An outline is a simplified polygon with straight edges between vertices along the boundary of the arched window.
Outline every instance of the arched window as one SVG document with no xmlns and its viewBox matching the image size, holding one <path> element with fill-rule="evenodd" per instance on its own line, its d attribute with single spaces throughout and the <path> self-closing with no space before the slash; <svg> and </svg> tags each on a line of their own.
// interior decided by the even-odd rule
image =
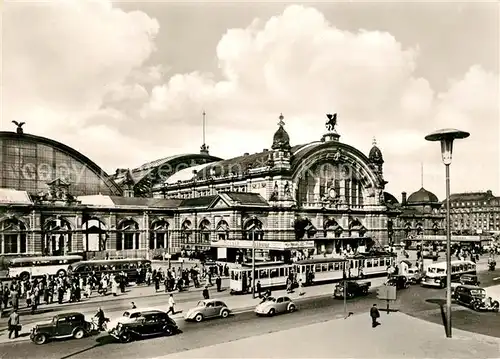
<svg viewBox="0 0 500 359">
<path fill-rule="evenodd" d="M 417 222 L 416 229 L 416 234 L 418 235 L 422 235 L 423 233 L 423 224 L 419 222 L 418 224 Z"/>
<path fill-rule="evenodd" d="M 44 238 L 42 247 L 42 251 L 44 255 L 49 255 L 53 256 L 60 255 L 65 255 L 69 254 L 72 250 L 71 246 L 72 238 L 72 229 L 70 224 L 67 220 L 60 218 L 56 218 L 48 221 L 44 226 Z"/>
<path fill-rule="evenodd" d="M 182 223 L 181 228 L 181 237 L 182 245 L 187 245 L 192 243 L 192 227 L 191 229 L 192 224 L 190 220 L 187 219 Z"/>
<path fill-rule="evenodd" d="M 228 223 L 224 220 L 221 220 L 217 225 L 217 236 L 218 240 L 228 240 L 229 238 L 229 227 Z"/>
<path fill-rule="evenodd" d="M 340 226 L 336 220 L 332 218 L 328 218 L 324 223 L 324 237 L 327 238 L 339 238 L 343 231 L 343 228 Z"/>
<path fill-rule="evenodd" d="M 106 244 L 107 238 L 106 227 L 104 223 L 100 220 L 96 218 L 91 218 L 86 221 L 82 224 L 83 234 L 83 252 L 92 251 L 102 251 L 108 249 Z"/>
<path fill-rule="evenodd" d="M 263 240 L 264 235 L 262 222 L 256 218 L 254 218 L 249 220 L 249 221 L 245 223 L 243 234 L 244 234 L 244 239 L 255 241 L 259 240 Z"/>
<path fill-rule="evenodd" d="M 169 223 L 164 220 L 157 220 L 151 224 L 150 232 L 149 245 L 149 249 L 166 249 L 168 246 L 168 233 Z"/>
<path fill-rule="evenodd" d="M 27 253 L 27 240 L 26 227 L 24 223 L 15 218 L 4 219 L 0 224 L 0 249 L 2 254 L 10 254 Z"/>
<path fill-rule="evenodd" d="M 342 204 L 352 207 L 358 207 L 363 206 L 364 200 L 364 194 L 363 190 L 365 185 L 353 166 L 348 163 L 342 163 L 327 159 L 324 161 L 316 164 L 307 169 L 299 180 L 297 194 L 297 200 L 300 205 L 310 205 L 319 203 Z"/>
<path fill-rule="evenodd" d="M 139 236 L 139 227 L 138 223 L 131 219 L 127 219 L 120 223 L 118 227 L 117 239 L 116 248 L 118 250 L 127 250 L 140 249 Z"/>
<path fill-rule="evenodd" d="M 203 245 L 210 245 L 210 232 L 211 234 L 210 228 L 211 224 L 207 219 L 203 219 L 200 224 L 199 227 L 199 235 L 200 233 L 199 239 L 199 243 Z"/>
</svg>

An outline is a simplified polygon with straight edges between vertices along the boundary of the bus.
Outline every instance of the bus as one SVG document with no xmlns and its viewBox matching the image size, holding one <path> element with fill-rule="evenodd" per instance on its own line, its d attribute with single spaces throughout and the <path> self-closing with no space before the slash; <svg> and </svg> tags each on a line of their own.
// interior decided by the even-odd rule
<svg viewBox="0 0 500 359">
<path fill-rule="evenodd" d="M 70 265 L 84 260 L 82 256 L 74 255 L 68 255 L 66 256 L 53 256 L 31 257 L 20 258 L 12 259 L 9 264 L 8 273 L 8 278 L 15 278 L 17 277 L 23 280 L 29 279 L 31 277 L 38 277 L 48 275 L 66 276 Z"/>
<path fill-rule="evenodd" d="M 142 268 L 147 269 L 151 268 L 151 261 L 144 259 L 112 259 L 110 260 L 95 260 L 83 261 L 70 266 L 68 272 L 74 275 L 78 275 L 85 277 L 95 273 L 95 274 L 99 280 L 103 274 L 118 274 L 123 271 L 127 276 L 127 282 L 136 282 L 138 277 L 138 269 Z"/>
<path fill-rule="evenodd" d="M 446 284 L 447 276 L 447 265 L 446 261 L 437 263 L 428 266 L 424 277 L 421 283 L 422 286 L 431 286 L 436 287 L 445 288 Z M 451 278 L 453 282 L 459 280 L 461 275 L 466 274 L 470 274 L 477 275 L 476 266 L 475 262 L 464 260 L 455 260 L 451 262 L 451 269 L 452 267 Z"/>
<path fill-rule="evenodd" d="M 311 285 L 323 282 L 330 282 L 340 280 L 344 278 L 351 278 L 372 277 L 376 276 L 387 275 L 388 268 L 395 265 L 396 256 L 392 254 L 383 252 L 369 253 L 359 254 L 344 259 L 340 258 L 317 258 L 298 261 L 292 264 L 272 263 L 262 263 L 257 266 L 254 273 L 256 282 L 259 281 L 262 289 L 286 286 L 288 278 L 292 279 L 295 286 L 300 281 L 306 285 Z M 251 291 L 252 284 L 251 279 L 252 270 L 246 266 L 239 267 L 230 269 L 230 287 L 231 293 L 245 293 Z"/>
</svg>

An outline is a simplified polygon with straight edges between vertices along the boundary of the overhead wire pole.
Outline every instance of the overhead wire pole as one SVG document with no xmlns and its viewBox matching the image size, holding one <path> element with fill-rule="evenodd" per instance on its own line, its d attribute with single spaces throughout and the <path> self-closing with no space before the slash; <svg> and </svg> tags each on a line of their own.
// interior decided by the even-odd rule
<svg viewBox="0 0 500 359">
<path fill-rule="evenodd" d="M 206 144 L 205 139 L 206 141 L 205 137 L 206 125 L 206 113 L 204 109 L 202 114 L 203 116 L 203 145 L 205 145 Z"/>
<path fill-rule="evenodd" d="M 252 297 L 255 298 L 255 233 L 252 233 L 252 272 L 251 276 L 252 282 Z"/>
<path fill-rule="evenodd" d="M 344 281 L 344 314 L 344 318 L 347 318 L 347 278 L 345 278 Z M 344 273 L 346 273 L 347 265 L 349 262 L 345 261 L 347 262 L 344 262 Z"/>
</svg>

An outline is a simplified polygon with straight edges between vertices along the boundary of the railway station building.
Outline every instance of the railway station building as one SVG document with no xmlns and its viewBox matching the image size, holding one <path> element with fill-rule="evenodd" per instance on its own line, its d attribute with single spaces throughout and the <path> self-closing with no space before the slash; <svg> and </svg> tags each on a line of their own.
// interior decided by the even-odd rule
<svg viewBox="0 0 500 359">
<path fill-rule="evenodd" d="M 350 145 L 342 142 L 335 128 L 336 116 L 328 115 L 326 129 L 315 142 L 293 145 L 287 132 L 284 117 L 280 116 L 276 132 L 270 138 L 270 149 L 229 159 L 212 156 L 204 143 L 198 153 L 173 155 L 130 169 L 118 169 L 110 175 L 83 154 L 57 141 L 25 133 L 20 127 L 16 132 L 0 132 L 0 256 L 9 258 L 32 255 L 53 255 L 82 254 L 87 258 L 141 257 L 148 258 L 179 255 L 192 256 L 207 255 L 214 259 L 243 262 L 254 248 L 257 259 L 285 261 L 312 256 L 339 256 L 348 251 L 364 251 L 421 234 L 442 234 L 444 215 L 439 212 L 440 204 L 435 195 L 422 188 L 408 197 L 403 193 L 400 201 L 385 190 L 383 153 L 375 142 L 367 155 Z"/>
</svg>

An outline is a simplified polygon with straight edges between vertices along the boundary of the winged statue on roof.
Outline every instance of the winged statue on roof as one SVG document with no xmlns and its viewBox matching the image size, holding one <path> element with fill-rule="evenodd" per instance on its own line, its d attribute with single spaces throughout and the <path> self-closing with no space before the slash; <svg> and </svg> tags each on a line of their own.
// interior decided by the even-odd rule
<svg viewBox="0 0 500 359">
<path fill-rule="evenodd" d="M 328 131 L 334 131 L 337 123 L 337 113 L 333 114 L 328 114 L 326 115 L 328 119 L 326 122 L 326 127 Z"/>
<path fill-rule="evenodd" d="M 18 135 L 19 134 L 23 134 L 23 130 L 22 126 L 26 123 L 24 122 L 20 122 L 13 120 L 12 123 L 14 123 L 17 127 L 16 131 Z"/>
</svg>

